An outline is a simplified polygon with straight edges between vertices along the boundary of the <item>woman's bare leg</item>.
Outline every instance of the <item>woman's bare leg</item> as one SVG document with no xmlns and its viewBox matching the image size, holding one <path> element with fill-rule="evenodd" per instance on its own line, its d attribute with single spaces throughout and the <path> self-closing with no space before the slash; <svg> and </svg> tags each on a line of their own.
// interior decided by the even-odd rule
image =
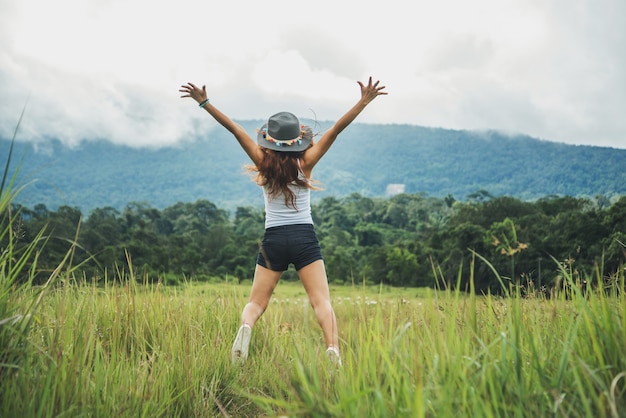
<svg viewBox="0 0 626 418">
<path fill-rule="evenodd" d="M 242 325 L 247 325 L 252 327 L 268 306 L 270 300 L 273 292 L 283 272 L 273 271 L 257 264 L 256 266 L 253 283 L 249 301 L 244 308 L 242 314 Z"/>
<path fill-rule="evenodd" d="M 257 265 L 256 268 L 251 292 L 249 301 L 244 308 L 242 314 L 242 323 L 237 333 L 231 352 L 231 356 L 233 364 L 241 363 L 245 362 L 248 356 L 248 348 L 250 341 L 252 328 L 258 319 L 266 309 L 274 289 L 280 278 L 282 272 L 276 272 Z"/>
<path fill-rule="evenodd" d="M 331 304 L 327 277 L 325 267 L 323 260 L 318 260 L 300 269 L 298 272 L 300 279 L 307 293 L 310 302 L 314 310 L 317 319 L 322 329 L 325 341 L 328 348 L 333 348 L 338 353 L 339 346 L 338 343 L 338 333 L 335 314 Z"/>
</svg>

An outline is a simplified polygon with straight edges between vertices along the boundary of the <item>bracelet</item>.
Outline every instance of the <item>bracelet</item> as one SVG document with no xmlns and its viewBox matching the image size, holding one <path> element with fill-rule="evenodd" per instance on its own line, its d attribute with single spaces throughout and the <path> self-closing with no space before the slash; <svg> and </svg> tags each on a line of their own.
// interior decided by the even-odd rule
<svg viewBox="0 0 626 418">
<path fill-rule="evenodd" d="M 206 99 L 200 103 L 199 102 L 199 107 L 204 107 L 208 102 L 209 104 L 209 100 L 208 98 Z"/>
</svg>

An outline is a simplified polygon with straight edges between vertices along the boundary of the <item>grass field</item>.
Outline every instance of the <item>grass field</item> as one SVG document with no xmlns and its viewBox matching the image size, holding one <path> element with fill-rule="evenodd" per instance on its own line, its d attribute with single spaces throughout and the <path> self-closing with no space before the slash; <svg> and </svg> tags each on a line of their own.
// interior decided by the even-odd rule
<svg viewBox="0 0 626 418">
<path fill-rule="evenodd" d="M 356 286 L 331 288 L 340 331 L 343 367 L 335 370 L 325 356 L 321 332 L 300 283 L 280 283 L 270 306 L 253 331 L 249 360 L 242 368 L 230 365 L 230 350 L 250 284 L 188 285 L 177 287 L 138 284 L 131 273 L 124 280 L 97 285 L 74 283 L 61 271 L 47 287 L 19 286 L 3 287 L 4 321 L 0 328 L 3 343 L 0 398 L 0 417 L 222 417 L 275 416 L 350 417 L 512 417 L 626 417 L 626 324 L 623 274 L 608 292 L 562 292 L 552 298 L 476 296 L 447 290 L 372 288 Z"/>
</svg>

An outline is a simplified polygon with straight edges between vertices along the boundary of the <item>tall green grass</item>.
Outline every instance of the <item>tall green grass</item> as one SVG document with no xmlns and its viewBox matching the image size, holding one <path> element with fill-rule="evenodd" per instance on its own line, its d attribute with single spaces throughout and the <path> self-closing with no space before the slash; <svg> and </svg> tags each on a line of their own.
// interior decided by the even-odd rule
<svg viewBox="0 0 626 418">
<path fill-rule="evenodd" d="M 165 417 L 222 416 L 429 416 L 551 416 L 574 417 L 596 416 L 619 417 L 626 413 L 624 274 L 608 291 L 562 292 L 550 299 L 467 295 L 453 290 L 432 291 L 415 297 L 416 291 L 353 288 L 333 298 L 342 339 L 343 367 L 336 370 L 326 359 L 320 330 L 298 284 L 280 284 L 266 314 L 254 329 L 249 360 L 243 367 L 230 366 L 229 352 L 248 288 L 234 285 L 213 285 L 173 287 L 152 284 L 121 270 L 120 277 L 100 285 L 63 280 L 42 299 L 23 344 L 19 367 L 2 383 L 0 416 L 161 416 Z M 38 290 L 34 288 L 10 294 L 10 303 L 22 304 Z"/>
</svg>

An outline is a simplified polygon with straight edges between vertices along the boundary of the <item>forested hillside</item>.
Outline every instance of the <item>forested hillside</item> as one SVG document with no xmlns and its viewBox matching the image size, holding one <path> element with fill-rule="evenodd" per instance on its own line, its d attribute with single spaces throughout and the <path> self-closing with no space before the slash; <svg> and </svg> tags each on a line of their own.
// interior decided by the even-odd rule
<svg viewBox="0 0 626 418">
<path fill-rule="evenodd" d="M 435 197 L 453 196 L 457 200 L 464 200 L 471 194 L 484 189 L 494 196 L 510 196 L 525 200 L 532 200 L 551 195 L 585 196 L 592 197 L 599 195 L 610 197 L 626 194 L 626 150 L 599 147 L 566 145 L 522 136 L 509 136 L 494 132 L 472 132 L 404 125 L 373 125 L 356 123 L 347 128 L 313 174 L 322 184 L 325 190 L 314 194 L 314 202 L 328 196 L 341 197 L 356 193 L 366 197 L 383 197 L 389 184 L 403 184 L 405 193 L 423 193 Z M 246 157 L 229 134 L 222 129 L 215 129 L 204 138 L 192 138 L 176 147 L 153 149 L 138 149 L 114 145 L 106 141 L 86 142 L 75 148 L 67 148 L 55 139 L 35 146 L 17 142 L 13 157 L 13 169 L 21 161 L 18 184 L 32 182 L 18 197 L 17 202 L 29 207 L 41 203 L 52 209 L 62 206 L 78 207 L 85 215 L 95 208 L 112 207 L 120 210 L 130 202 L 146 202 L 159 209 L 181 202 L 193 202 L 199 199 L 206 199 L 232 212 L 239 206 L 260 205 L 262 201 L 259 190 L 245 172 Z M 0 160 L 5 161 L 11 141 L 0 139 Z M 242 121 L 242 125 L 252 134 L 262 121 Z M 316 131 L 324 131 L 329 122 L 317 124 Z"/>
</svg>

